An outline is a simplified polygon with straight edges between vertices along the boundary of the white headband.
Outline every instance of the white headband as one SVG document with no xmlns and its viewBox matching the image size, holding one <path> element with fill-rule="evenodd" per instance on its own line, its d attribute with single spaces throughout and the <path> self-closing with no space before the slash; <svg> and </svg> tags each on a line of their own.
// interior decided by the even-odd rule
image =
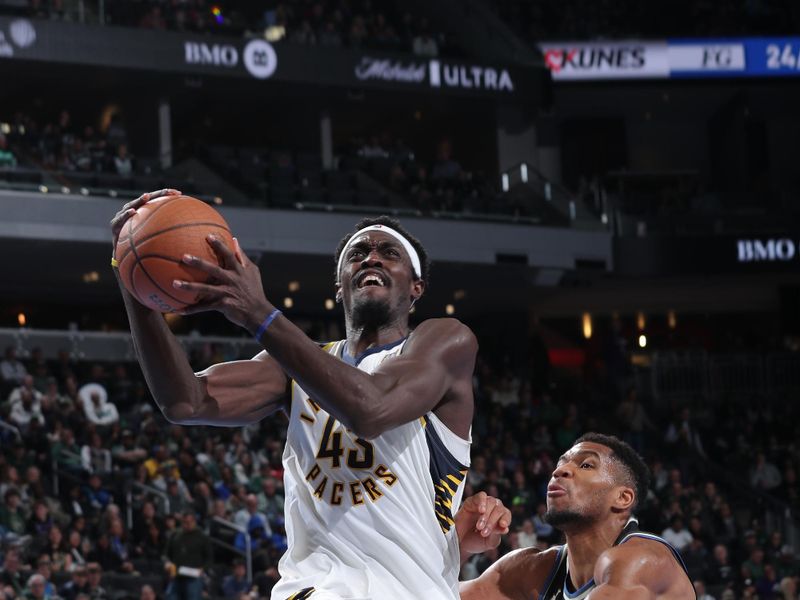
<svg viewBox="0 0 800 600">
<path fill-rule="evenodd" d="M 414 274 L 417 278 L 421 278 L 421 268 L 419 256 L 414 248 L 408 240 L 401 234 L 388 226 L 378 224 L 366 227 L 360 230 L 353 235 L 342 250 L 340 254 L 337 266 L 337 280 L 340 276 L 341 270 L 346 252 L 356 238 L 365 233 L 371 231 L 381 231 L 395 238 L 400 242 L 410 258 Z"/>
</svg>

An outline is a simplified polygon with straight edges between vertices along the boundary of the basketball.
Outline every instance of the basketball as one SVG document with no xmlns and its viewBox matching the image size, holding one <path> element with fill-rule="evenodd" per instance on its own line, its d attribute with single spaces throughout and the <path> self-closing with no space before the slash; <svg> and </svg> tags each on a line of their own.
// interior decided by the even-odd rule
<svg viewBox="0 0 800 600">
<path fill-rule="evenodd" d="M 124 286 L 138 301 L 149 308 L 164 313 L 175 312 L 195 303 L 198 298 L 196 292 L 177 289 L 172 286 L 175 279 L 197 282 L 207 282 L 208 274 L 184 264 L 181 259 L 184 254 L 190 254 L 211 262 L 220 262 L 207 241 L 207 235 L 213 234 L 221 238 L 229 248 L 233 248 L 233 240 L 229 227 L 223 218 L 214 208 L 199 200 L 188 196 L 170 196 L 151 201 L 138 208 L 136 213 L 124 224 L 116 246 L 115 256 Z"/>
</svg>

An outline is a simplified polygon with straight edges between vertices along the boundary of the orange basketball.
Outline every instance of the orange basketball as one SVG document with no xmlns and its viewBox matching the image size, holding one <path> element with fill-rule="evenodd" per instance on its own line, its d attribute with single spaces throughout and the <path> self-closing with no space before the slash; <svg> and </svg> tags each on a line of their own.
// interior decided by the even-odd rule
<svg viewBox="0 0 800 600">
<path fill-rule="evenodd" d="M 204 272 L 186 265 L 180 260 L 184 254 L 190 254 L 211 262 L 219 263 L 218 258 L 206 240 L 208 234 L 213 234 L 223 240 L 229 248 L 233 248 L 232 235 L 226 222 L 216 210 L 204 202 L 188 196 L 169 196 L 146 203 L 125 223 L 119 236 L 115 253 L 121 278 L 126 289 L 145 306 L 160 312 L 173 312 L 195 303 L 197 299 L 195 292 L 173 288 L 173 280 L 178 279 L 187 281 L 206 282 L 209 277 Z"/>
</svg>

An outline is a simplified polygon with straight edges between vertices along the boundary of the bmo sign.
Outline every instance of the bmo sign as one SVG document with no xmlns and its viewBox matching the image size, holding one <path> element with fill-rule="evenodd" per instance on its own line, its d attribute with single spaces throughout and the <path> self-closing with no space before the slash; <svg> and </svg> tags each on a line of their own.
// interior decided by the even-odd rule
<svg viewBox="0 0 800 600">
<path fill-rule="evenodd" d="M 188 41 L 184 43 L 185 53 L 185 63 L 190 64 L 211 65 L 215 66 L 232 68 L 238 64 L 238 52 L 237 48 L 231 45 L 223 44 L 209 44 L 201 42 L 190 42 Z"/>
<path fill-rule="evenodd" d="M 766 239 L 741 239 L 737 240 L 737 262 L 742 263 L 773 262 L 788 262 L 794 260 L 797 255 L 797 246 L 796 242 L 788 238 L 770 238 Z"/>
<path fill-rule="evenodd" d="M 240 63 L 240 51 L 235 45 L 188 41 L 184 44 L 184 62 L 189 65 L 200 65 L 228 69 L 235 69 Z M 277 56 L 275 51 L 269 43 L 263 40 L 254 39 L 247 44 L 241 53 L 242 62 L 249 74 L 258 79 L 267 79 L 275 72 L 277 65 Z"/>
</svg>

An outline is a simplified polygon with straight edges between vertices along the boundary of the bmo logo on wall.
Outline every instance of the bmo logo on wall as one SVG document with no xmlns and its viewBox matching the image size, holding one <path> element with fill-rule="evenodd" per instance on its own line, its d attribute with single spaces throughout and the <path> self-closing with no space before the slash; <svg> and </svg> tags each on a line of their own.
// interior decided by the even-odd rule
<svg viewBox="0 0 800 600">
<path fill-rule="evenodd" d="M 239 64 L 240 53 L 236 46 L 229 44 L 222 44 L 187 41 L 184 44 L 184 58 L 187 65 L 202 65 L 230 69 L 236 68 Z M 250 75 L 258 79 L 266 79 L 273 75 L 277 67 L 277 56 L 271 45 L 263 40 L 251 40 L 245 47 L 241 54 L 244 66 Z"/>
<path fill-rule="evenodd" d="M 742 263 L 771 262 L 788 262 L 797 258 L 797 245 L 792 239 L 786 238 L 769 238 L 767 239 L 741 239 L 737 240 L 737 262 Z"/>
</svg>

